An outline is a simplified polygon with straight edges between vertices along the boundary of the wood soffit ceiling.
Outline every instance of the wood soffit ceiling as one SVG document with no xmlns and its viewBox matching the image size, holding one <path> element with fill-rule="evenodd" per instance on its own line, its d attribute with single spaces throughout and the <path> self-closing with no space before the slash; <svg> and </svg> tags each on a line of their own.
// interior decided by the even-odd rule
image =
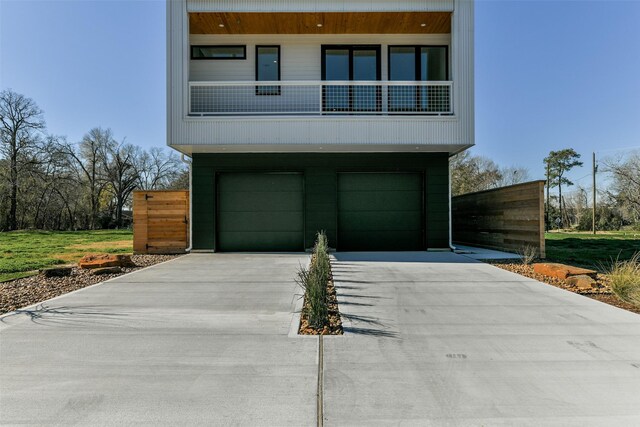
<svg viewBox="0 0 640 427">
<path fill-rule="evenodd" d="M 277 12 L 271 13 L 253 12 L 210 12 L 206 13 L 189 13 L 190 34 L 447 34 L 451 32 L 451 12 L 323 12 L 319 13 L 309 12 Z"/>
</svg>

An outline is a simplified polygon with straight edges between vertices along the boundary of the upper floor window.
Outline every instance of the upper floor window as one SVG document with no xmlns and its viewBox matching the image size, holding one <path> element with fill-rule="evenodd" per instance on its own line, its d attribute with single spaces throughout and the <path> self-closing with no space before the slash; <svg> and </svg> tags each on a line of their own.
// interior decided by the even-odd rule
<svg viewBox="0 0 640 427">
<path fill-rule="evenodd" d="M 279 81 L 281 77 L 280 72 L 280 46 L 256 46 L 256 81 Z M 281 86 L 265 85 L 258 85 L 256 88 L 256 95 L 280 95 Z"/>
<path fill-rule="evenodd" d="M 246 59 L 246 46 L 242 45 L 227 46 L 217 45 L 209 45 L 205 46 L 191 46 L 191 59 L 199 60 L 202 59 L 222 60 L 235 59 Z"/>
<path fill-rule="evenodd" d="M 369 82 L 380 80 L 381 73 L 380 54 L 380 45 L 322 45 L 322 68 L 321 75 L 323 81 L 340 81 L 340 84 L 323 86 L 323 110 L 328 111 L 379 111 L 381 107 L 381 88 L 376 85 L 344 85 L 343 81 L 365 81 Z"/>
<path fill-rule="evenodd" d="M 444 81 L 448 80 L 448 46 L 389 46 L 389 80 L 405 82 L 423 82 Z M 388 111 L 401 112 L 405 111 L 435 112 L 446 111 L 450 110 L 449 97 L 449 90 L 448 86 L 419 84 L 412 84 L 391 86 L 388 91 Z"/>
<path fill-rule="evenodd" d="M 448 80 L 448 51 L 447 46 L 389 46 L 389 79 L 397 81 L 443 81 Z"/>
</svg>

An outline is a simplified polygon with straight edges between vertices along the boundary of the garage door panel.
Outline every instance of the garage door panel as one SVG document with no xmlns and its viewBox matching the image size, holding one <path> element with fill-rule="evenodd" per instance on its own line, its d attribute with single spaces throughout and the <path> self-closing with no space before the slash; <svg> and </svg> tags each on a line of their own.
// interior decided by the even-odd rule
<svg viewBox="0 0 640 427">
<path fill-rule="evenodd" d="M 248 191 L 240 192 L 230 192 L 226 191 L 219 193 L 220 212 L 243 212 L 247 211 L 260 212 L 286 212 L 300 209 L 300 192 L 283 191 L 267 192 Z"/>
<path fill-rule="evenodd" d="M 342 213 L 340 227 L 350 231 L 367 231 L 373 233 L 380 231 L 415 231 L 415 224 L 420 224 L 422 220 L 422 211 L 405 211 L 401 212 L 395 211 L 370 211 L 368 212 L 358 211 L 354 212 Z"/>
<path fill-rule="evenodd" d="M 415 173 L 344 173 L 340 175 L 339 188 L 341 192 L 354 191 L 362 191 L 367 188 L 379 191 L 388 191 L 405 190 L 408 188 L 422 188 L 422 175 Z"/>
<path fill-rule="evenodd" d="M 301 251 L 304 246 L 304 223 L 303 176 L 299 174 L 245 173 L 228 173 L 218 175 L 217 250 L 224 251 Z"/>
<path fill-rule="evenodd" d="M 220 188 L 235 188 L 235 191 L 246 191 L 269 192 L 285 191 L 302 192 L 303 184 L 300 174 L 278 173 L 229 173 L 219 175 Z"/>
<path fill-rule="evenodd" d="M 369 191 L 357 192 L 353 190 L 348 192 L 340 192 L 338 203 L 342 211 L 363 211 L 380 210 L 381 206 L 387 206 L 388 210 L 401 211 L 422 211 L 422 191 L 387 191 L 383 192 Z"/>
<path fill-rule="evenodd" d="M 415 173 L 340 173 L 338 181 L 338 249 L 343 250 L 419 250 L 424 248 L 423 205 L 423 175 Z"/>
<path fill-rule="evenodd" d="M 226 232 L 247 231 L 245 232 L 256 231 L 270 231 L 274 232 L 287 231 L 293 231 L 302 232 L 304 226 L 302 212 L 234 212 L 233 215 L 221 215 L 219 222 L 220 229 Z"/>
<path fill-rule="evenodd" d="M 395 251 L 419 250 L 423 248 L 422 237 L 413 230 L 403 231 L 384 231 L 380 230 L 375 233 L 375 239 L 372 239 L 372 233 L 368 231 L 359 232 L 353 231 L 340 232 L 340 241 L 337 243 L 342 247 L 342 241 L 348 241 L 348 246 L 344 250 L 390 251 Z"/>
<path fill-rule="evenodd" d="M 226 251 L 249 251 L 262 252 L 285 251 L 299 251 L 301 246 L 300 236 L 300 232 L 291 232 L 281 231 L 277 233 L 253 231 L 249 232 L 241 232 L 228 232 L 219 235 L 218 242 L 219 246 Z"/>
</svg>

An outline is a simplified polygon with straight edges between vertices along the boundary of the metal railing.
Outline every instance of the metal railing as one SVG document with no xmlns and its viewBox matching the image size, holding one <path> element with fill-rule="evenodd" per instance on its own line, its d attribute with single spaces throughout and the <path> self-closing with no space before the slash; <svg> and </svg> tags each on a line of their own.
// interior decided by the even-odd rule
<svg viewBox="0 0 640 427">
<path fill-rule="evenodd" d="M 189 82 L 189 114 L 196 116 L 292 115 L 449 115 L 453 114 L 451 81 L 281 81 L 259 82 L 250 81 L 223 82 Z"/>
</svg>

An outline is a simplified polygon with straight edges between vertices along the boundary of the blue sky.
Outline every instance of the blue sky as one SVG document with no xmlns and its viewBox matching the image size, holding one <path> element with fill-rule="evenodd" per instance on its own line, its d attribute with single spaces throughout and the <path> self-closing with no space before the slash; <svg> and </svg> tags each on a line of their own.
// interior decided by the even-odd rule
<svg viewBox="0 0 640 427">
<path fill-rule="evenodd" d="M 589 174 L 591 152 L 622 148 L 640 145 L 640 1 L 497 1 L 479 0 L 476 4 L 476 142 L 473 153 L 485 155 L 502 165 L 525 166 L 535 179 L 543 176 L 542 160 L 550 150 L 572 147 L 582 154 L 586 165 L 571 175 L 577 179 Z M 62 1 L 0 0 L 0 88 L 11 88 L 34 99 L 44 110 L 49 132 L 66 136 L 75 143 L 93 126 L 111 127 L 117 138 L 147 147 L 165 145 L 165 4 L 163 0 L 88 0 Z M 585 177 L 579 182 L 588 187 L 591 178 Z"/>
</svg>

